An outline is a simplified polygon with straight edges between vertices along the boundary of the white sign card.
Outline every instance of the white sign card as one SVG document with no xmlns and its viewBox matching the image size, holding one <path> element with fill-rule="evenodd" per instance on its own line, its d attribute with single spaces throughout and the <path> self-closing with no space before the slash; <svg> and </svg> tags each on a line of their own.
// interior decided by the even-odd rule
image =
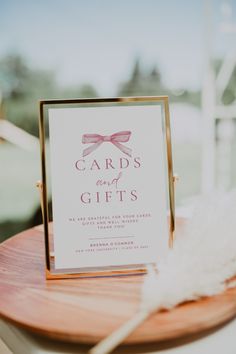
<svg viewBox="0 0 236 354">
<path fill-rule="evenodd" d="M 134 266 L 157 262 L 160 256 L 168 250 L 169 228 L 167 216 L 168 205 L 167 200 L 168 179 L 165 167 L 167 157 L 162 109 L 160 104 L 149 104 L 135 105 L 67 106 L 53 106 L 48 108 L 49 138 L 53 217 L 55 270 L 62 271 L 76 269 L 94 269 L 112 267 Z"/>
</svg>

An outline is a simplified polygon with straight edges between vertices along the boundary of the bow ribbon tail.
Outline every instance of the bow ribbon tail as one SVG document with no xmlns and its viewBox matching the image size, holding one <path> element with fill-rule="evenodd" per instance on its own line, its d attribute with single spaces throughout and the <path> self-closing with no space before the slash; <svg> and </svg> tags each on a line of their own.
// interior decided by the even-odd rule
<svg viewBox="0 0 236 354">
<path fill-rule="evenodd" d="M 132 149 L 129 148 L 116 141 L 111 141 L 118 149 L 130 157 L 132 157 Z"/>
<path fill-rule="evenodd" d="M 83 150 L 83 157 L 87 156 L 88 155 L 98 148 L 103 142 L 102 140 L 101 140 L 97 142 L 87 148 Z"/>
</svg>

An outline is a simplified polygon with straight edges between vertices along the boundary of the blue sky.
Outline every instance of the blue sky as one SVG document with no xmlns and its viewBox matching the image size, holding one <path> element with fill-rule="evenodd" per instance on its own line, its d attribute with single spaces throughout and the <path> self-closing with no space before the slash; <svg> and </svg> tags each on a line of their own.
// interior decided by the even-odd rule
<svg viewBox="0 0 236 354">
<path fill-rule="evenodd" d="M 140 56 L 143 67 L 147 69 L 155 65 L 161 70 L 164 82 L 172 88 L 187 87 L 191 89 L 196 89 L 201 87 L 204 55 L 204 0 L 198 0 L 82 0 L 43 0 L 39 1 L 21 0 L 0 0 L 0 56 L 10 52 L 22 53 L 31 66 L 55 70 L 60 84 L 80 84 L 91 81 L 102 95 L 113 95 L 117 86 L 129 76 L 135 58 Z M 220 12 L 221 0 L 212 0 L 214 32 L 214 55 L 223 55 L 236 41 L 236 37 L 221 35 L 217 25 L 220 19 Z M 234 8 L 234 18 L 235 22 L 236 1 L 232 0 Z"/>
</svg>

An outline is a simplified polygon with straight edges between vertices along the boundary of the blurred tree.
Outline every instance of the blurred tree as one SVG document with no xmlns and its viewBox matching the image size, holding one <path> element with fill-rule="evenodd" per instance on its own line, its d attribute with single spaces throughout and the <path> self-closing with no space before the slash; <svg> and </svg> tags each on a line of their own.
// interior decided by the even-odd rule
<svg viewBox="0 0 236 354">
<path fill-rule="evenodd" d="M 61 90 L 59 94 L 60 97 L 63 98 L 94 98 L 98 96 L 98 94 L 97 92 L 93 86 L 89 84 L 83 84 L 82 86 L 76 87 L 69 87 L 62 89 Z"/>
<path fill-rule="evenodd" d="M 173 91 L 169 89 L 163 84 L 161 74 L 156 65 L 146 74 L 141 68 L 139 59 L 136 59 L 134 63 L 133 69 L 129 80 L 121 84 L 118 93 L 119 96 L 154 95 L 168 95 L 171 102 L 187 102 L 195 105 L 200 106 L 200 91 L 192 92 L 184 89 Z"/>
<path fill-rule="evenodd" d="M 236 64 L 231 75 L 231 76 L 221 98 L 223 104 L 225 105 L 229 105 L 236 101 Z M 215 72 L 217 76 L 223 63 L 223 60 L 221 59 L 218 59 L 214 60 L 213 64 L 215 71 Z"/>
<path fill-rule="evenodd" d="M 92 85 L 88 84 L 85 84 L 81 86 L 79 90 L 79 96 L 77 97 L 86 98 L 94 98 L 98 96 L 98 93 L 97 92 Z"/>
<path fill-rule="evenodd" d="M 146 95 L 158 95 L 165 94 L 166 90 L 162 83 L 160 73 L 155 66 L 150 73 L 146 74 L 141 70 L 140 64 L 140 60 L 136 59 L 134 63 L 133 71 L 129 80 L 121 84 L 120 88 L 117 95 L 123 96 Z"/>
<path fill-rule="evenodd" d="M 17 54 L 13 55 L 8 55 L 0 60 L 0 91 L 2 91 L 6 110 L 6 118 L 13 123 L 34 135 L 38 136 L 38 100 L 43 99 L 64 98 L 97 97 L 97 92 L 91 85 L 86 84 L 79 87 L 59 88 L 57 84 L 55 74 L 53 71 L 49 71 L 30 68 L 22 57 Z"/>
<path fill-rule="evenodd" d="M 0 61 L 0 87 L 3 93 L 4 102 L 5 102 L 6 118 L 13 123 L 34 135 L 38 135 L 38 122 L 37 118 L 38 114 L 38 110 L 37 103 L 40 98 L 49 98 L 56 97 L 57 91 L 55 83 L 55 77 L 53 72 L 38 70 L 34 70 L 29 67 L 24 59 L 18 54 L 8 55 L 1 60 Z"/>
<path fill-rule="evenodd" d="M 27 80 L 29 75 L 29 71 L 23 60 L 20 56 L 16 55 L 8 55 L 0 61 L 0 83 L 4 96 L 17 99 L 17 98 L 21 97 L 25 94 L 26 90 L 26 86 L 25 84 Z"/>
</svg>

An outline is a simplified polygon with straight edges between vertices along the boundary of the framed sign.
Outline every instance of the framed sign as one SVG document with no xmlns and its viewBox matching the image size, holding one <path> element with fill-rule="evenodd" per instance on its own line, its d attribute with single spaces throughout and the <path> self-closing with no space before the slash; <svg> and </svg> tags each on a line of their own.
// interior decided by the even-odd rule
<svg viewBox="0 0 236 354">
<path fill-rule="evenodd" d="M 48 279 L 78 276 L 89 276 L 133 273 L 145 271 L 146 264 L 156 263 L 161 255 L 166 252 L 173 242 L 174 220 L 174 190 L 168 97 L 138 97 L 59 100 L 40 101 L 40 131 L 42 174 L 42 209 L 45 235 L 46 271 Z M 53 232 L 49 232 L 49 202 L 52 198 Z"/>
</svg>

